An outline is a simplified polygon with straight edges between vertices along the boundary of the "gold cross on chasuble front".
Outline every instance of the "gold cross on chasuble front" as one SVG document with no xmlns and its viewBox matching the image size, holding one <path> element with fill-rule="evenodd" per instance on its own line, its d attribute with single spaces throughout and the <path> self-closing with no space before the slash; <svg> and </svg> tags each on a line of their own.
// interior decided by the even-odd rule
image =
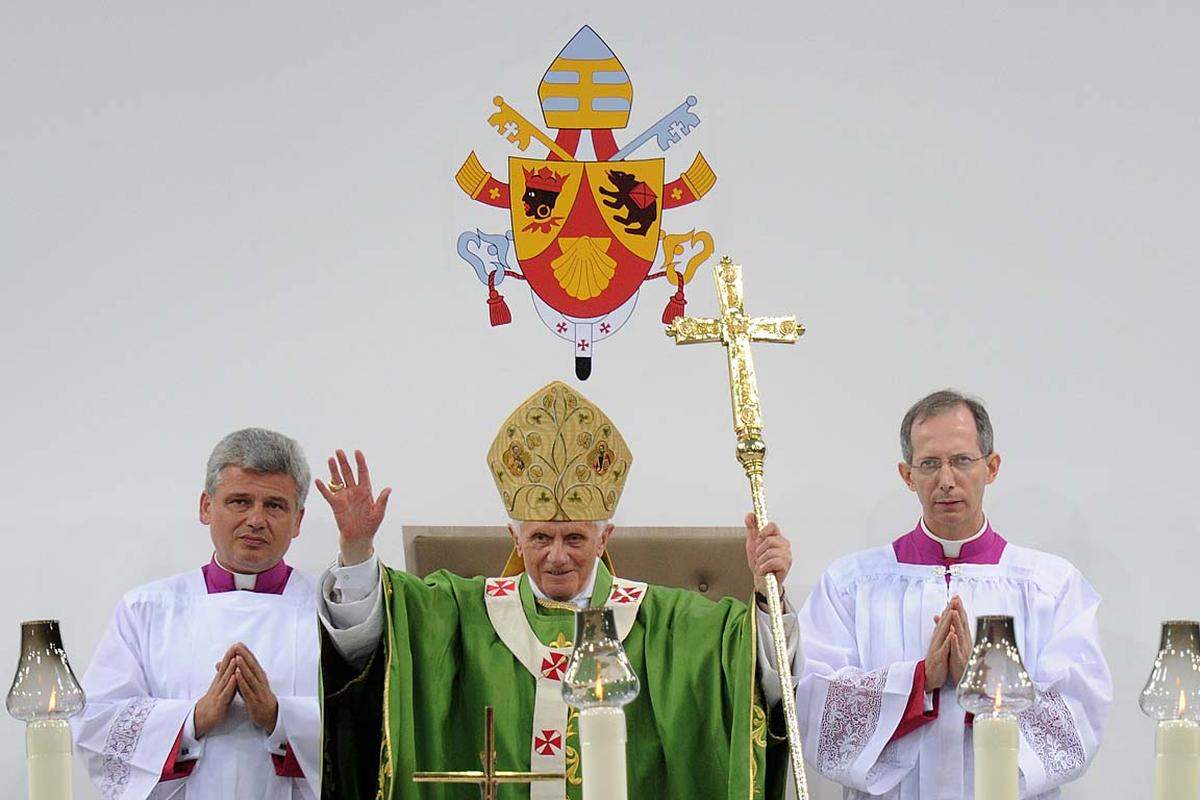
<svg viewBox="0 0 1200 800">
<path fill-rule="evenodd" d="M 720 342 L 726 348 L 734 426 L 737 443 L 736 455 L 750 483 L 753 506 L 760 528 L 768 525 L 763 470 L 766 448 L 762 433 L 762 418 L 750 343 L 759 341 L 794 344 L 805 329 L 793 317 L 750 317 L 745 314 L 741 270 L 729 257 L 722 257 L 718 268 L 713 271 L 720 312 L 719 318 L 678 317 L 668 327 L 666 332 L 678 344 L 687 344 Z M 804 771 L 790 660 L 788 656 L 779 585 L 773 574 L 768 574 L 762 582 L 768 601 L 775 658 L 782 687 L 785 722 L 793 776 L 799 800 L 807 800 L 808 794 Z"/>
<path fill-rule="evenodd" d="M 565 776 L 561 773 L 545 773 L 498 771 L 495 767 L 496 756 L 495 743 L 494 708 L 488 705 L 485 709 L 485 737 L 484 748 L 481 757 L 484 769 L 480 771 L 450 772 L 418 772 L 413 774 L 413 783 L 473 783 L 480 786 L 483 800 L 496 800 L 499 786 L 506 783 L 531 783 L 537 781 L 563 780 Z"/>
</svg>

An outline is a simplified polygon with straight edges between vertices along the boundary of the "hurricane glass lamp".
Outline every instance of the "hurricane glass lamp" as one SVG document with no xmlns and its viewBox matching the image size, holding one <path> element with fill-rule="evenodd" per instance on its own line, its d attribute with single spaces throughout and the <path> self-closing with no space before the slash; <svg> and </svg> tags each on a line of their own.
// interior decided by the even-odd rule
<svg viewBox="0 0 1200 800">
<path fill-rule="evenodd" d="M 604 607 L 577 610 L 574 649 L 561 683 L 565 703 L 579 711 L 579 732 L 582 773 L 582 795 L 584 800 L 627 800 L 626 750 L 626 728 L 623 706 L 634 700 L 640 691 L 639 681 L 620 643 L 612 609 Z"/>
<path fill-rule="evenodd" d="M 975 643 L 957 690 L 958 703 L 974 716 L 972 727 L 976 800 L 1017 800 L 1019 791 L 1019 728 L 1016 715 L 1031 706 L 1036 700 L 1036 690 L 1023 664 L 1017 644 L 1013 617 L 1005 615 L 977 616 Z"/>
<path fill-rule="evenodd" d="M 1157 721 L 1154 800 L 1193 800 L 1200 795 L 1200 623 L 1193 620 L 1170 620 L 1162 622 L 1159 648 L 1148 680 L 1139 698 L 1139 705 L 1146 715 Z"/>
<path fill-rule="evenodd" d="M 7 711 L 14 717 L 26 723 L 29 800 L 70 800 L 72 795 L 71 778 L 71 735 L 68 718 L 82 711 L 85 701 L 84 694 L 72 671 L 63 646 L 58 620 L 38 620 L 21 623 L 21 649 L 15 676 L 6 700 Z"/>
</svg>

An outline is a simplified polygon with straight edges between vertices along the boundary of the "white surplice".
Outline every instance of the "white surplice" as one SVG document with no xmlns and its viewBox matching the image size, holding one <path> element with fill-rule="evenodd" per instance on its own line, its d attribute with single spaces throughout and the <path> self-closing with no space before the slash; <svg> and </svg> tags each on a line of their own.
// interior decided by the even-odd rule
<svg viewBox="0 0 1200 800">
<path fill-rule="evenodd" d="M 320 796 L 320 722 L 317 695 L 318 684 L 317 587 L 312 580 L 293 569 L 281 595 L 236 590 L 209 594 L 200 568 L 132 590 L 122 599 L 82 681 L 87 699 L 84 713 L 73 721 L 77 751 L 86 762 L 90 776 L 106 800 L 313 800 Z M 241 697 L 236 695 L 224 721 L 202 738 L 190 756 L 196 763 L 189 777 L 159 783 L 165 762 L 196 703 L 208 690 L 215 674 L 214 668 L 232 644 L 243 642 L 257 657 L 279 702 L 278 722 L 272 738 L 251 723 Z M 283 736 L 307 778 L 277 777 L 270 755 Z"/>
<path fill-rule="evenodd" d="M 798 692 L 806 760 L 823 774 L 845 786 L 845 798 L 887 798 L 891 800 L 959 800 L 973 797 L 972 738 L 951 685 L 940 690 L 938 718 L 889 744 L 912 693 L 916 664 L 925 658 L 932 636 L 934 615 L 942 612 L 952 595 L 960 594 L 973 628 L 976 615 L 1012 614 L 1020 653 L 1038 692 L 1037 705 L 1019 715 L 1021 798 L 1060 798 L 1059 786 L 1080 776 L 1096 752 L 1112 694 L 1111 675 L 1100 648 L 1096 615 L 1100 598 L 1077 570 L 1062 558 L 1008 543 L 998 564 L 957 564 L 951 567 L 899 563 L 893 546 L 887 545 L 838 559 L 826 571 L 799 615 L 806 658 Z"/>
</svg>

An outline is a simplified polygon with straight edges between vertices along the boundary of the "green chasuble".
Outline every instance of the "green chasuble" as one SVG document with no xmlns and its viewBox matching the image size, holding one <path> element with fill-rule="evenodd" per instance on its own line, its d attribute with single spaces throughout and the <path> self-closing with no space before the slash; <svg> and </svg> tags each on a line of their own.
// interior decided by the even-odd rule
<svg viewBox="0 0 1200 800">
<path fill-rule="evenodd" d="M 416 771 L 479 770 L 485 705 L 495 707 L 497 769 L 528 771 L 538 752 L 563 751 L 567 800 L 581 800 L 578 724 L 571 711 L 561 743 L 534 730 L 537 678 L 502 640 L 489 616 L 488 597 L 501 579 L 465 579 L 441 570 L 421 580 L 403 571 L 382 569 L 386 623 L 381 643 L 362 672 L 351 669 L 326 637 L 322 643 L 323 797 L 332 800 L 464 800 L 480 796 L 473 785 L 414 784 L 410 778 Z M 787 744 L 769 730 L 756 677 L 756 627 L 753 609 L 729 597 L 716 603 L 687 590 L 648 586 L 622 643 L 640 681 L 640 695 L 626 707 L 629 797 L 701 800 L 753 800 L 784 797 Z M 538 606 L 525 575 L 501 581 L 524 616 L 523 629 L 532 631 L 542 645 L 567 647 L 574 634 L 574 612 Z M 600 562 L 591 603 L 598 606 L 610 600 L 615 580 Z M 529 785 L 501 785 L 500 800 L 529 799 Z"/>
</svg>

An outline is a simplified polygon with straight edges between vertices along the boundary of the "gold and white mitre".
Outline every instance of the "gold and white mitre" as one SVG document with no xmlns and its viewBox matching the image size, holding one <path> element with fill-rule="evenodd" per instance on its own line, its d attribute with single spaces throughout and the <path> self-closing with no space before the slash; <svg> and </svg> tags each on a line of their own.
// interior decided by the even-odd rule
<svg viewBox="0 0 1200 800">
<path fill-rule="evenodd" d="M 632 453 L 611 419 L 591 401 L 567 385 L 555 380 L 528 397 L 503 423 L 488 452 L 487 462 L 508 516 L 516 520 L 549 520 L 590 521 L 611 519 L 616 509 L 632 462 Z M 504 573 L 523 567 L 515 553 Z"/>
<path fill-rule="evenodd" d="M 523 402 L 504 422 L 492 443 L 487 456 L 488 464 L 507 512 L 515 520 L 605 520 L 612 517 L 621 495 L 632 459 L 631 452 L 611 419 L 591 401 L 562 382 L 555 381 L 540 389 Z"/>
</svg>

